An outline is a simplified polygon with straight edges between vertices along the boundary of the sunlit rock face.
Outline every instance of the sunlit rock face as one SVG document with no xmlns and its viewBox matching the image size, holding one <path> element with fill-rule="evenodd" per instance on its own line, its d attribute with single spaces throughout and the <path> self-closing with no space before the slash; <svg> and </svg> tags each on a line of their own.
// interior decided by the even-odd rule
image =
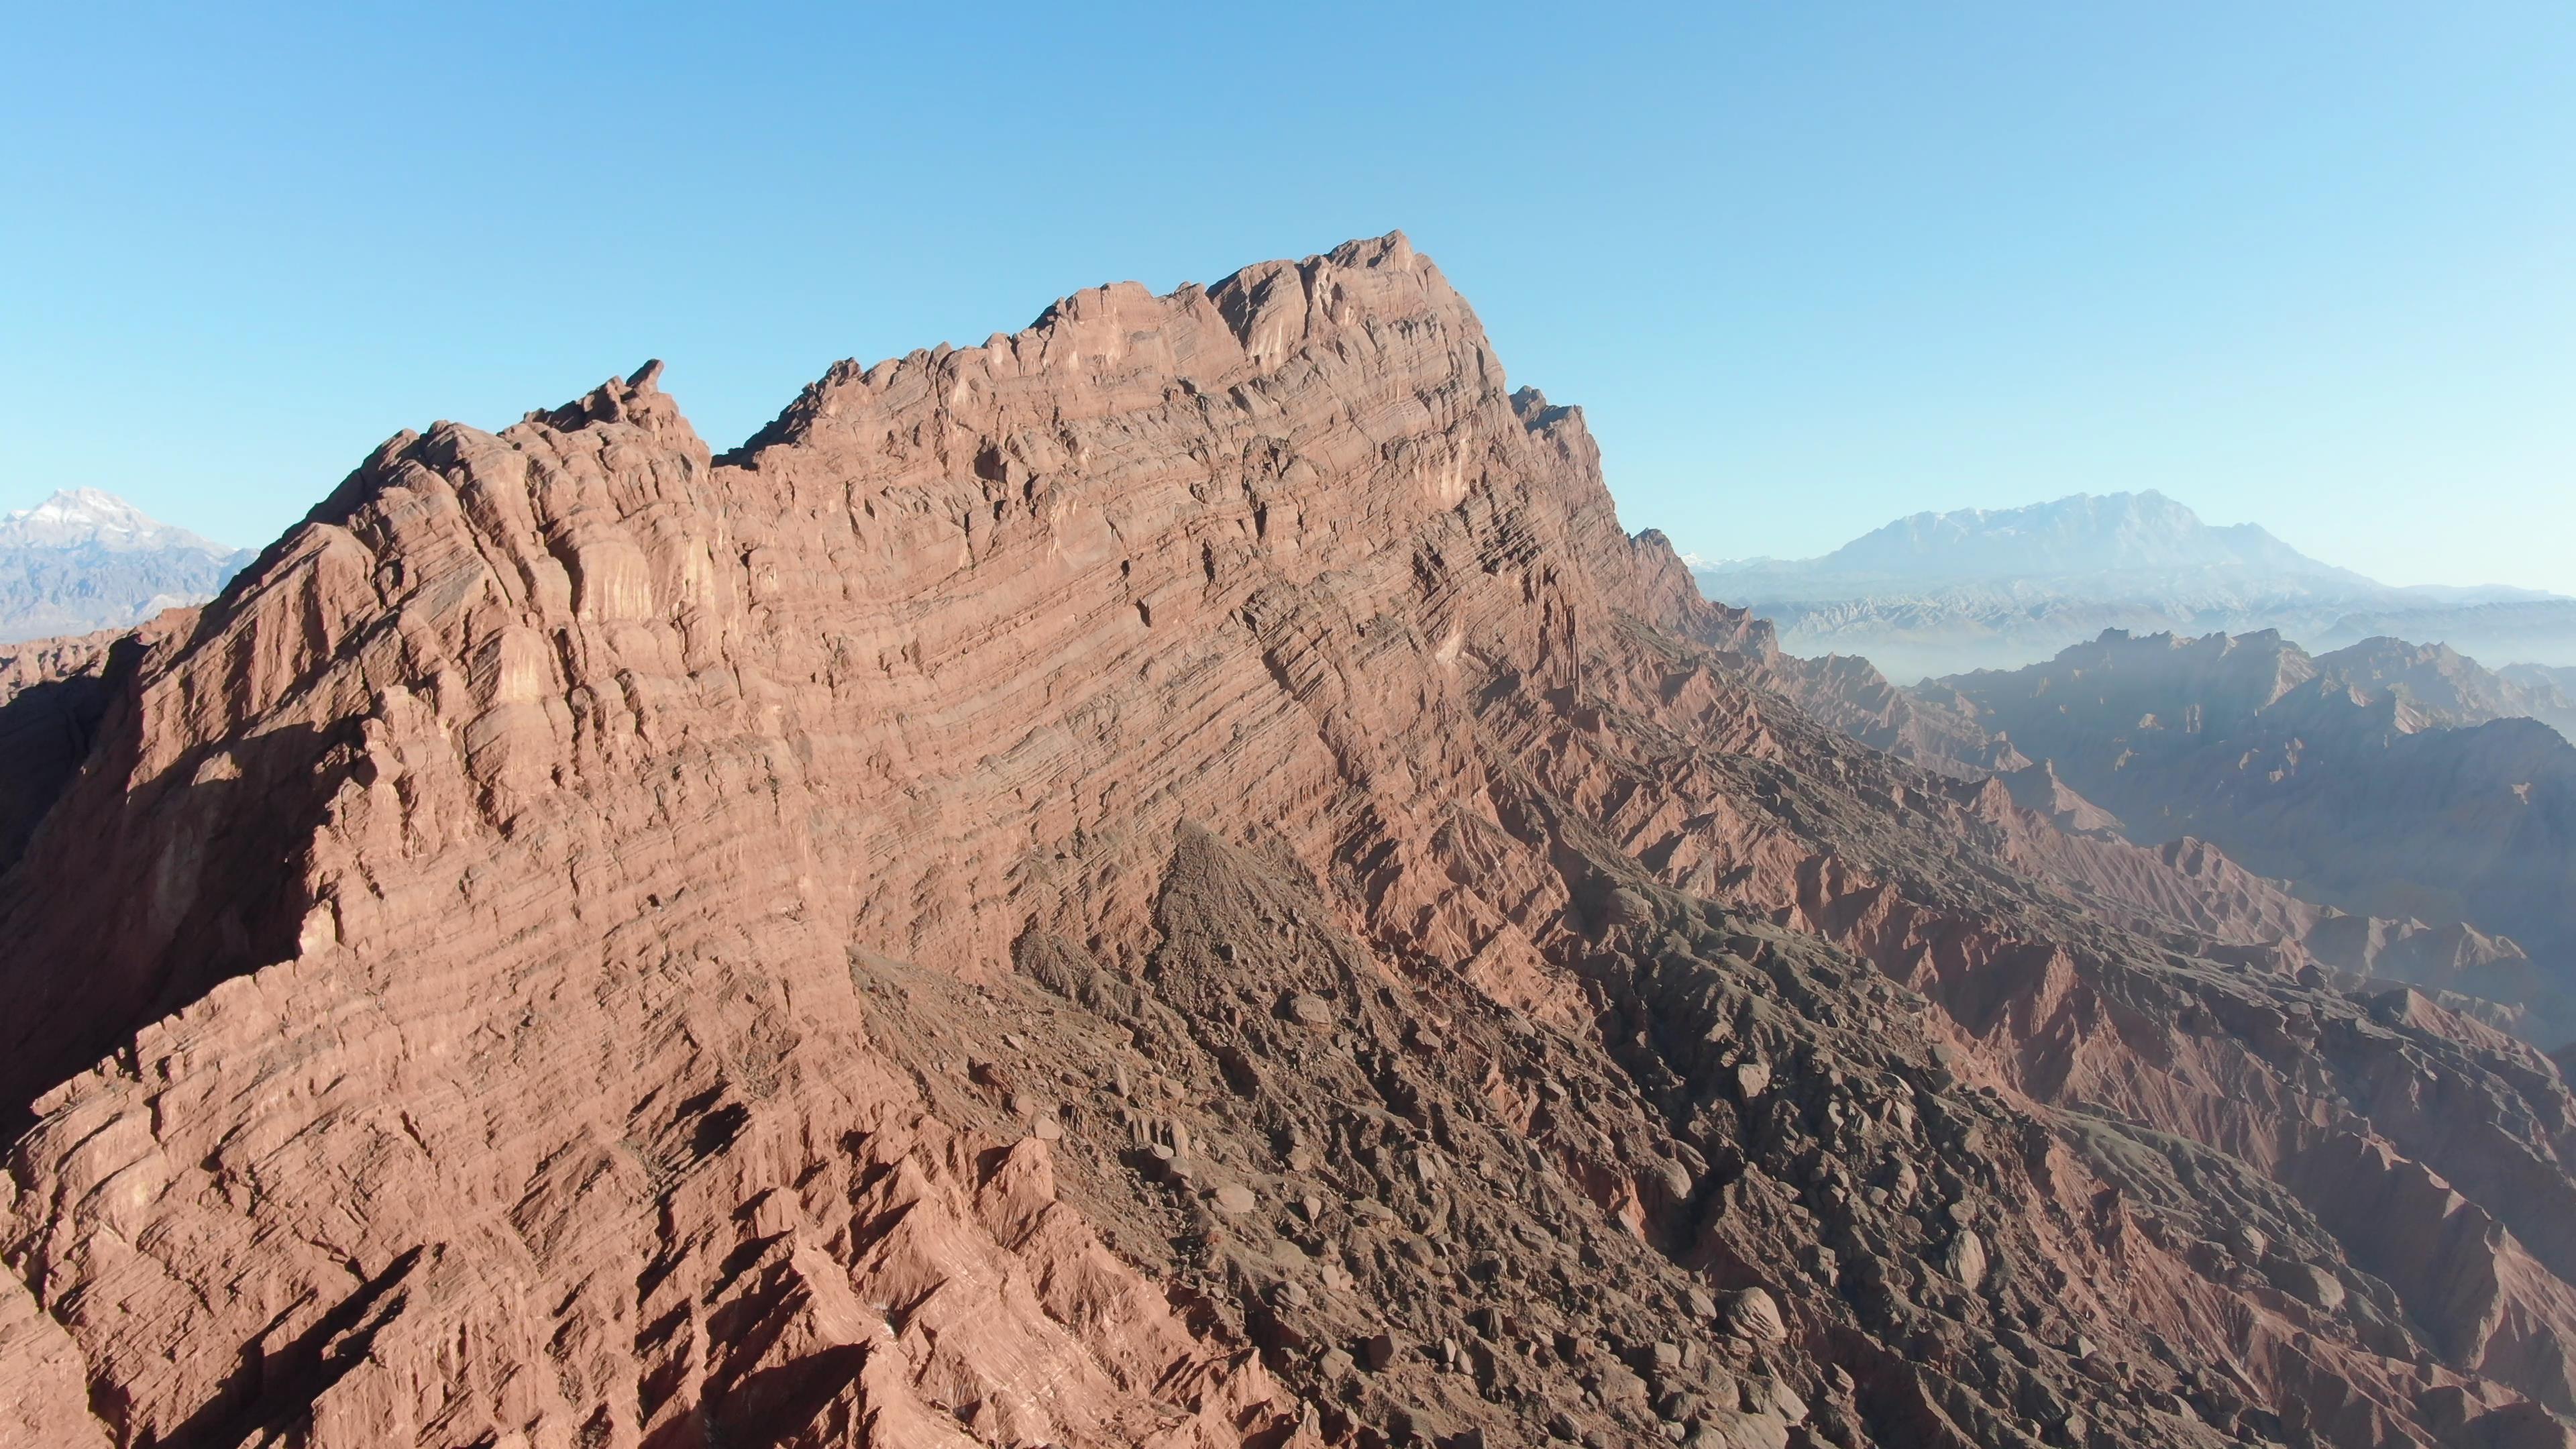
<svg viewBox="0 0 2576 1449">
<path fill-rule="evenodd" d="M 391 439 L 214 604 L 137 636 L 28 655 L 0 716 L 64 728 L 79 747 L 4 773 L 14 842 L 0 887 L 1 1068 L 16 1133 L 0 1226 L 0 1423 L 35 1444 L 808 1445 L 1837 1444 L 2561 1443 L 2576 1325 L 2576 1187 L 2560 1166 L 2576 1110 L 2548 1059 L 2423 997 L 2301 986 L 2298 905 L 2215 855 L 2131 846 L 2055 794 L 1930 773 L 1821 725 L 1800 705 L 1901 729 L 1883 680 L 1784 661 L 1747 616 L 1704 603 L 1660 537 L 1622 532 L 1579 413 L 1509 386 L 1470 310 L 1398 235 L 1156 297 L 1129 285 L 1076 294 L 1017 335 L 829 373 L 741 451 L 714 458 L 647 370 L 494 435 L 448 424 Z"/>
</svg>

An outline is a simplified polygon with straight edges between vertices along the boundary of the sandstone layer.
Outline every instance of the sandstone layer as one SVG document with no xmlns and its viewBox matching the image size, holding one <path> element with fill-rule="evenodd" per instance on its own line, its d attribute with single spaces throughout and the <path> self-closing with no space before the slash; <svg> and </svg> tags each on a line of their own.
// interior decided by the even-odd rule
<svg viewBox="0 0 2576 1449">
<path fill-rule="evenodd" d="M 1508 385 L 1471 311 L 1397 235 L 1158 297 L 1130 284 L 1076 294 L 1018 334 L 830 372 L 743 449 L 715 458 L 646 370 L 493 435 L 450 423 L 393 438 L 205 611 L 98 653 L 77 696 L 21 689 L 0 717 L 64 723 L 78 759 L 13 787 L 29 824 L 0 884 L 6 1104 L 18 1115 L 0 1227 L 0 1424 L 30 1444 L 519 1446 L 1036 1445 L 2566 1445 L 2576 1402 L 2576 1104 L 2549 1058 L 2420 994 L 2336 992 L 2264 936 L 2296 909 L 2214 853 L 2167 852 L 1863 745 L 1792 699 L 1899 730 L 1899 709 L 1780 657 L 1748 617 L 1704 603 L 1661 538 L 1621 531 L 1580 414 Z"/>
</svg>

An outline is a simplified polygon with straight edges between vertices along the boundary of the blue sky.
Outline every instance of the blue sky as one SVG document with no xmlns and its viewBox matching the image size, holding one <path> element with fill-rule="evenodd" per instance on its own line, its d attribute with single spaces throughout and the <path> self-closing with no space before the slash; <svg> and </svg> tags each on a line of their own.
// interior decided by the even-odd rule
<svg viewBox="0 0 2576 1449">
<path fill-rule="evenodd" d="M 1128 277 L 1162 288 L 1402 226 L 1476 303 L 1514 379 L 1587 407 L 1626 520 L 1709 556 L 1816 553 L 1900 513 L 2149 486 L 2394 582 L 2511 582 L 2576 592 L 2576 13 L 2553 3 L 1907 4 L 1748 2 L 1689 7 L 731 6 L 12 7 L 0 62 L 0 507 L 91 484 L 221 539 L 258 543 L 290 524 L 384 434 L 445 416 L 496 427 L 658 354 L 691 418 L 719 448 L 749 433 L 829 364 L 1017 328 L 1072 288 Z"/>
</svg>

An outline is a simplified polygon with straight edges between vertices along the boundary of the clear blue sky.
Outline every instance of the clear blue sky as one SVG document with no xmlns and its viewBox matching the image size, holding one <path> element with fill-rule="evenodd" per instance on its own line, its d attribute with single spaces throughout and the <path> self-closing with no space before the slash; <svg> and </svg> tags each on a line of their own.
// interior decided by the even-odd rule
<svg viewBox="0 0 2576 1449">
<path fill-rule="evenodd" d="M 685 409 L 719 448 L 748 434 L 829 364 L 1015 328 L 1074 287 L 1133 277 L 1160 288 L 1402 226 L 1476 302 L 1514 378 L 1587 407 L 1626 520 L 1708 555 L 1814 554 L 1898 513 L 2149 486 L 2394 582 L 2508 581 L 2576 592 L 2576 12 L 2563 2 L 1906 4 L 1738 2 L 1685 7 L 1171 6 L 11 6 L 0 48 L 0 507 L 86 483 L 230 542 L 261 542 L 292 522 L 384 434 L 446 416 L 495 427 L 658 354 Z"/>
</svg>

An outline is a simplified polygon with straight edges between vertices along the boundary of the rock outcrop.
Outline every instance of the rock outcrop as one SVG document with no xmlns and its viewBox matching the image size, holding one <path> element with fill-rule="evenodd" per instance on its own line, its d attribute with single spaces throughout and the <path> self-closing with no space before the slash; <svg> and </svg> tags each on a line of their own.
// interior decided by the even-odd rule
<svg viewBox="0 0 2576 1449">
<path fill-rule="evenodd" d="M 2326 990 L 2225 923 L 2296 906 L 2224 863 L 2063 830 L 1996 783 L 1931 773 L 1815 720 L 1790 695 L 1836 686 L 1781 660 L 1754 620 L 1703 602 L 1661 538 L 1621 532 L 1579 412 L 1507 385 L 1472 312 L 1398 235 L 1160 296 L 1126 285 L 1069 297 L 1023 333 L 829 373 L 740 451 L 713 457 L 647 370 L 493 435 L 448 423 L 393 438 L 201 615 L 82 654 L 0 703 L 0 724 L 71 719 L 74 762 L 11 785 L 23 841 L 0 881 L 1 1088 L 17 1119 L 0 1219 L 0 1423 L 35 1443 L 380 1445 L 1859 1445 L 2566 1444 L 2576 1326 L 2576 1104 L 2549 1058 L 2421 993 Z"/>
</svg>

